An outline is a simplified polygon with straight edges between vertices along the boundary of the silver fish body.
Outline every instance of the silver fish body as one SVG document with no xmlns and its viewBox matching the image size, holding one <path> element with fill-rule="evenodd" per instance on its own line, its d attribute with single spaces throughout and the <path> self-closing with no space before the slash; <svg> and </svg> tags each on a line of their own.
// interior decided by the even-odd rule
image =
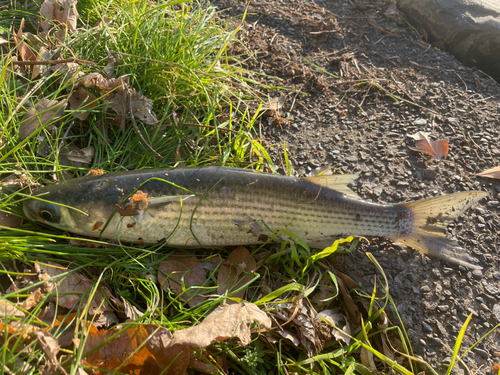
<svg viewBox="0 0 500 375">
<path fill-rule="evenodd" d="M 466 192 L 400 205 L 383 205 L 370 203 L 351 197 L 345 183 L 352 182 L 354 176 L 348 175 L 302 178 L 295 178 L 224 167 L 206 167 L 168 170 L 164 169 L 113 173 L 100 176 L 89 176 L 46 187 L 36 192 L 38 198 L 45 200 L 31 199 L 24 202 L 24 211 L 27 217 L 73 233 L 127 242 L 154 243 L 165 241 L 172 245 L 195 247 L 221 247 L 231 245 L 251 245 L 284 241 L 290 232 L 312 246 L 322 246 L 336 237 L 349 235 L 386 237 L 409 245 L 422 251 L 462 264 L 471 265 L 456 256 L 455 243 L 446 238 L 444 225 L 486 194 L 482 192 Z M 129 199 L 138 191 L 148 195 L 139 205 L 132 206 Z M 134 210 L 123 216 L 118 212 L 128 205 Z"/>
</svg>

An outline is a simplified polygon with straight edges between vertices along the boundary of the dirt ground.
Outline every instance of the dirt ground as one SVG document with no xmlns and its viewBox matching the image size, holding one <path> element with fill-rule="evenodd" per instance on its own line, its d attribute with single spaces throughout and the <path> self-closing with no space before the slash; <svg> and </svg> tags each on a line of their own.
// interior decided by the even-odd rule
<svg viewBox="0 0 500 375">
<path fill-rule="evenodd" d="M 286 143 L 295 173 L 304 176 L 320 165 L 332 166 L 346 173 L 354 173 L 360 176 L 353 189 L 366 201 L 392 204 L 467 190 L 489 191 L 489 196 L 448 229 L 484 269 L 474 271 L 422 255 L 412 249 L 380 239 L 361 245 L 359 251 L 334 258 L 338 268 L 360 282 L 364 290 L 371 292 L 376 269 L 364 253 L 370 251 L 383 267 L 389 280 L 390 290 L 408 333 L 415 353 L 439 369 L 438 364 L 449 362 L 458 332 L 469 314 L 475 313 L 463 344 L 467 349 L 500 322 L 500 261 L 499 248 L 500 180 L 480 178 L 473 174 L 500 165 L 500 85 L 481 71 L 465 67 L 446 52 L 430 45 L 384 1 L 290 0 L 261 0 L 250 3 L 249 12 L 239 37 L 256 56 L 256 60 L 248 61 L 248 68 L 275 78 L 256 77 L 268 84 L 280 85 L 294 90 L 285 93 L 286 100 L 279 112 L 262 121 L 262 135 L 269 145 Z M 475 374 L 490 374 L 495 362 L 500 362 L 500 334 L 498 330 L 473 348 L 456 371 L 468 373 L 466 366 Z M 433 139 L 443 138 L 449 140 L 449 156 L 441 161 L 409 149 L 416 142 L 408 136 L 419 131 L 430 131 Z M 241 0 L 225 0 L 214 3 L 234 16 L 244 14 L 245 2 Z M 277 165 L 283 165 L 282 148 L 275 147 L 273 153 Z M 274 98 L 283 93 L 269 91 Z"/>
</svg>

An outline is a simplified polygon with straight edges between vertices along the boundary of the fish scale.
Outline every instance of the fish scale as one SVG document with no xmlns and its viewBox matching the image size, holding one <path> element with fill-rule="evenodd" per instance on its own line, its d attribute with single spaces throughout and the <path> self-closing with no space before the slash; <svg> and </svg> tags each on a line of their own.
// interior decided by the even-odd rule
<svg viewBox="0 0 500 375">
<path fill-rule="evenodd" d="M 166 239 L 169 245 L 204 247 L 219 247 L 231 245 L 258 245 L 270 241 L 279 242 L 287 239 L 286 230 L 313 246 L 330 241 L 335 237 L 352 235 L 385 237 L 408 245 L 425 253 L 472 268 L 477 268 L 463 249 L 454 241 L 446 236 L 446 224 L 487 194 L 483 192 L 465 192 L 397 205 L 384 205 L 366 202 L 354 197 L 346 185 L 354 180 L 353 175 L 339 175 L 298 178 L 260 173 L 242 169 L 222 167 L 206 167 L 168 170 L 164 169 L 123 172 L 84 177 L 45 187 L 35 193 L 45 200 L 30 199 L 23 202 L 26 216 L 68 232 L 119 241 L 157 244 Z M 121 217 L 115 206 L 124 204 L 138 189 L 148 196 L 141 208 L 129 205 L 133 212 Z"/>
</svg>

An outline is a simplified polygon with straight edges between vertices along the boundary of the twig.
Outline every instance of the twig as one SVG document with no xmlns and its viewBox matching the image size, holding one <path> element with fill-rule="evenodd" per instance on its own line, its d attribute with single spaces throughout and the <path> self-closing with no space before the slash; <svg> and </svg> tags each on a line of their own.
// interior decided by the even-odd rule
<svg viewBox="0 0 500 375">
<path fill-rule="evenodd" d="M 137 125 L 133 111 L 132 106 L 132 95 L 130 95 L 127 91 L 127 95 L 129 100 L 128 105 L 129 103 L 129 110 L 130 116 L 132 120 L 132 124 L 135 130 L 139 137 L 147 148 L 155 154 L 158 158 L 162 159 L 163 157 L 156 151 L 150 146 L 144 138 Z"/>
<path fill-rule="evenodd" d="M 86 63 L 90 64 L 97 65 L 95 62 L 82 59 L 74 58 L 67 58 L 69 59 L 55 60 L 48 60 L 26 61 L 13 61 L 9 62 L 15 65 L 25 66 L 40 65 L 55 65 L 72 62 L 75 62 L 79 64 L 86 64 Z"/>
</svg>

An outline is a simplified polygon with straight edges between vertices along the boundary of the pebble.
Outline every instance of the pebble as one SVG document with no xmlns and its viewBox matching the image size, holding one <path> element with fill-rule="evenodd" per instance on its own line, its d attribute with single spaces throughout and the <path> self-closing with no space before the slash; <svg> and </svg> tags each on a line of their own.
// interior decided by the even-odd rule
<svg viewBox="0 0 500 375">
<path fill-rule="evenodd" d="M 441 341 L 438 339 L 436 338 L 432 338 L 428 340 L 428 345 L 431 347 L 442 347 L 443 345 Z"/>
<path fill-rule="evenodd" d="M 473 270 L 472 273 L 473 278 L 477 280 L 481 280 L 483 278 L 483 274 L 481 270 L 477 269 L 475 270 Z"/>
<path fill-rule="evenodd" d="M 424 322 L 422 322 L 422 328 L 423 332 L 427 333 L 431 333 L 433 332 L 433 328 L 428 324 Z"/>
<path fill-rule="evenodd" d="M 425 119 L 419 118 L 415 120 L 414 121 L 414 125 L 419 126 L 425 126 L 427 124 L 427 120 Z"/>
<path fill-rule="evenodd" d="M 449 310 L 450 308 L 450 306 L 446 305 L 440 305 L 436 308 L 441 312 L 445 312 Z"/>
<path fill-rule="evenodd" d="M 430 287 L 426 285 L 425 285 L 421 287 L 420 290 L 421 293 L 429 293 L 430 291 Z"/>
<path fill-rule="evenodd" d="M 445 121 L 449 124 L 453 126 L 458 126 L 459 124 L 456 118 L 450 117 L 448 118 L 446 118 Z"/>
<path fill-rule="evenodd" d="M 426 347 L 427 345 L 425 341 L 426 340 L 420 339 L 419 342 L 421 346 Z"/>
<path fill-rule="evenodd" d="M 429 348 L 427 351 L 427 355 L 430 357 L 436 356 L 437 354 L 436 350 L 433 348 Z"/>
<path fill-rule="evenodd" d="M 489 358 L 489 354 L 486 350 L 478 348 L 474 348 L 476 349 L 473 349 L 476 354 L 480 355 L 483 359 L 487 359 Z"/>
</svg>

